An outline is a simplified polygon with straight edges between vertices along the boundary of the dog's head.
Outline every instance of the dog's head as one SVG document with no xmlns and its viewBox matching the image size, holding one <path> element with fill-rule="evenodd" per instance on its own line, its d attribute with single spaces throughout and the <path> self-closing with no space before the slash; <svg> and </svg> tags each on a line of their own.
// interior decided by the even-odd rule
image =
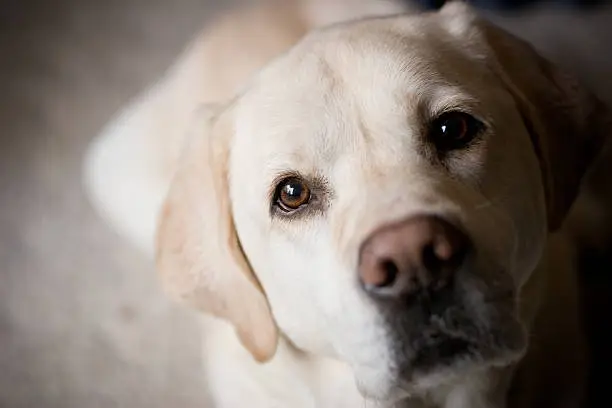
<svg viewBox="0 0 612 408">
<path fill-rule="evenodd" d="M 178 296 L 199 309 L 231 321 L 245 347 L 260 361 L 273 357 L 279 332 L 304 352 L 334 357 L 351 364 L 363 393 L 385 399 L 398 388 L 428 386 L 470 368 L 506 364 L 520 358 L 526 347 L 526 329 L 516 306 L 522 288 L 539 261 L 548 232 L 558 228 L 577 193 L 581 177 L 603 140 L 605 111 L 597 101 L 520 40 L 483 21 L 463 4 L 451 4 L 438 13 L 367 20 L 332 27 L 312 34 L 257 75 L 245 93 L 196 128 L 169 193 L 160 224 L 158 262 L 164 282 Z"/>
</svg>

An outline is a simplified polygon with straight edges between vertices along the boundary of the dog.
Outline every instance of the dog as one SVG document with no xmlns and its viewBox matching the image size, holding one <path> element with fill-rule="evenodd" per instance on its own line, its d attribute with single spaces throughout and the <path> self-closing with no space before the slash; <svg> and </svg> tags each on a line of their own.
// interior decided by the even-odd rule
<svg viewBox="0 0 612 408">
<path fill-rule="evenodd" d="M 214 407 L 441 407 L 445 408 L 578 407 L 583 403 L 587 354 L 580 313 L 574 236 L 566 224 L 581 224 L 571 210 L 585 175 L 605 144 L 611 115 L 605 105 L 576 81 L 535 52 L 530 45 L 489 22 L 463 2 L 451 2 L 435 13 L 404 13 L 401 4 L 346 0 L 332 4 L 324 2 L 273 3 L 229 14 L 201 36 L 157 85 L 135 102 L 95 140 L 86 159 L 85 182 L 95 207 L 126 237 L 157 260 L 160 278 L 168 294 L 202 313 L 205 376 Z"/>
</svg>

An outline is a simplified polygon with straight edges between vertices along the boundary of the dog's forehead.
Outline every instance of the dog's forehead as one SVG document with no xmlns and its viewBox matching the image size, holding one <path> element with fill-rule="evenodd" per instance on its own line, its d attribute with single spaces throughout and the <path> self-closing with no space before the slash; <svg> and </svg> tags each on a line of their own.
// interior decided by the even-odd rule
<svg viewBox="0 0 612 408">
<path fill-rule="evenodd" d="M 268 167 L 288 167 L 287 161 L 293 161 L 296 168 L 301 164 L 315 166 L 313 159 L 328 164 L 330 155 L 363 149 L 369 129 L 380 136 L 403 132 L 403 141 L 385 138 L 386 149 L 405 148 L 407 130 L 422 108 L 431 109 L 432 104 L 449 102 L 450 98 L 469 97 L 469 93 L 461 91 L 479 76 L 469 71 L 474 69 L 473 65 L 437 20 L 431 18 L 407 17 L 395 17 L 352 23 L 320 31 L 312 34 L 286 54 L 264 69 L 238 103 L 236 128 L 238 136 L 248 140 L 240 144 L 248 147 L 250 156 L 259 156 L 268 163 Z"/>
<path fill-rule="evenodd" d="M 451 36 L 436 19 L 414 17 L 394 17 L 377 19 L 351 23 L 313 32 L 290 51 L 263 70 L 246 96 L 249 101 L 265 101 L 269 104 L 257 104 L 266 109 L 272 101 L 288 102 L 308 102 L 308 96 L 336 94 L 340 91 L 351 91 L 359 97 L 374 96 L 408 85 L 426 85 L 433 82 L 450 79 L 447 64 L 458 62 L 462 56 Z"/>
</svg>

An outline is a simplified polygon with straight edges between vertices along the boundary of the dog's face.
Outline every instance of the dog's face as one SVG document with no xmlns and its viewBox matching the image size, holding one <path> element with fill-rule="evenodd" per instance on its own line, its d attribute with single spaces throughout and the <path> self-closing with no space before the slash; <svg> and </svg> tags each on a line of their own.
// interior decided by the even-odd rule
<svg viewBox="0 0 612 408">
<path fill-rule="evenodd" d="M 543 188 L 537 157 L 512 95 L 488 67 L 465 54 L 457 40 L 433 23 L 419 26 L 402 19 L 371 22 L 308 39 L 283 60 L 263 73 L 236 106 L 229 169 L 230 200 L 240 242 L 265 292 L 280 330 L 298 347 L 311 352 L 338 357 L 352 364 L 363 387 L 371 393 L 399 380 L 416 381 L 472 363 L 503 362 L 518 356 L 526 346 L 525 334 L 515 308 L 518 291 L 539 259 L 547 230 Z M 434 252 L 445 244 L 452 253 L 445 259 Z"/>
<path fill-rule="evenodd" d="M 249 89 L 211 122 L 209 135 L 196 134 L 172 189 L 161 224 L 159 262 L 166 280 L 179 295 L 199 308 L 232 321 L 245 345 L 261 360 L 274 353 L 277 329 L 300 350 L 343 360 L 353 367 L 359 387 L 365 395 L 383 399 L 402 389 L 430 387 L 468 369 L 509 363 L 520 357 L 527 347 L 526 329 L 517 307 L 522 288 L 540 259 L 548 230 L 556 228 L 570 204 L 593 147 L 596 134 L 584 134 L 592 119 L 575 118 L 565 97 L 575 98 L 585 115 L 585 94 L 567 95 L 543 61 L 523 44 L 496 29 L 486 28 L 461 4 L 435 14 L 361 21 L 315 33 L 257 75 Z M 566 122 L 554 123 L 546 103 L 555 101 Z M 561 185 L 550 173 L 572 171 Z M 550 137 L 565 143 L 571 137 L 572 146 L 550 147 Z M 560 129 L 573 134 L 567 137 L 554 134 Z M 518 74 L 512 63 L 526 65 Z"/>
</svg>

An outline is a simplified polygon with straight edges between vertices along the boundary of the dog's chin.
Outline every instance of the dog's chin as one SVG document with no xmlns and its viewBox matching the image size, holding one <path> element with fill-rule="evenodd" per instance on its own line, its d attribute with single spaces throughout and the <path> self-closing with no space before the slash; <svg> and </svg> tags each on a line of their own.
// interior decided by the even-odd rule
<svg viewBox="0 0 612 408">
<path fill-rule="evenodd" d="M 382 406 L 391 406 L 409 398 L 426 394 L 437 387 L 454 384 L 479 371 L 494 367 L 504 367 L 517 362 L 523 357 L 527 347 L 527 335 L 523 325 L 516 320 L 512 323 L 506 322 L 502 338 L 491 341 L 494 335 L 485 341 L 447 334 L 438 334 L 434 340 L 425 341 L 421 347 L 414 350 L 409 361 L 397 358 L 394 368 L 380 367 L 382 371 L 372 370 L 366 375 L 358 376 L 357 384 L 363 396 L 377 402 Z"/>
<path fill-rule="evenodd" d="M 406 365 L 400 377 L 405 384 L 414 384 L 422 387 L 427 384 L 446 383 L 469 372 L 490 367 L 497 367 L 511 364 L 519 360 L 524 354 L 526 340 L 522 334 L 517 334 L 516 339 L 505 344 L 480 344 L 470 339 L 448 336 L 442 336 L 437 343 L 425 346 L 417 351 L 411 363 Z"/>
<path fill-rule="evenodd" d="M 500 303 L 480 305 L 478 314 L 464 305 L 452 306 L 442 315 L 422 319 L 419 324 L 415 325 L 414 313 L 409 321 L 404 318 L 389 320 L 394 334 L 393 368 L 379 367 L 383 371 L 393 374 L 386 378 L 389 382 L 383 386 L 379 385 L 377 399 L 386 401 L 424 394 L 437 387 L 454 384 L 476 372 L 489 368 L 508 366 L 520 360 L 527 349 L 528 337 L 526 329 L 516 315 L 515 302 L 508 300 Z M 411 323 L 410 328 L 397 325 Z"/>
<path fill-rule="evenodd" d="M 401 369 L 398 373 L 398 387 L 408 392 L 420 393 L 436 387 L 455 382 L 474 372 L 492 367 L 501 367 L 511 365 L 522 358 L 527 348 L 527 332 L 524 326 L 516 319 L 512 318 L 499 323 L 489 331 L 476 333 L 468 331 L 469 335 L 459 332 L 450 333 L 441 331 L 413 339 L 411 348 L 410 357 L 400 362 Z"/>
<path fill-rule="evenodd" d="M 383 304 L 382 309 L 386 322 L 388 336 L 387 343 L 391 348 L 389 353 L 391 364 L 377 367 L 369 366 L 361 380 L 361 390 L 369 397 L 384 402 L 417 395 L 423 395 L 437 387 L 455 384 L 474 373 L 488 368 L 508 366 L 520 360 L 527 349 L 528 337 L 526 327 L 521 321 L 515 294 L 510 285 L 499 287 L 481 284 L 474 279 L 463 279 L 439 298 L 439 304 L 420 302 Z"/>
</svg>

